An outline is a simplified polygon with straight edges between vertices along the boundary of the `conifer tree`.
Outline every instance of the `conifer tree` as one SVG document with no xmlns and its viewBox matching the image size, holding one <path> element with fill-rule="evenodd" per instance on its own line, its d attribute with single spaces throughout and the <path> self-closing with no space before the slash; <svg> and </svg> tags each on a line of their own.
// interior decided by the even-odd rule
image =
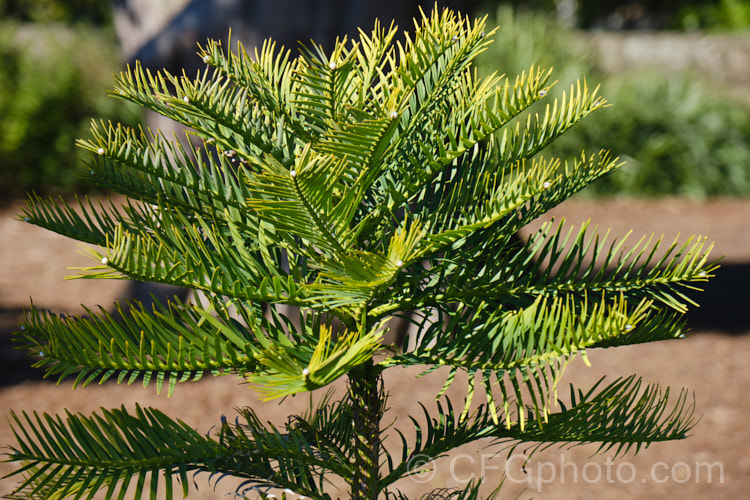
<svg viewBox="0 0 750 500">
<path fill-rule="evenodd" d="M 262 423 L 251 408 L 239 409 L 236 418 L 218 420 L 214 434 L 205 435 L 154 408 L 113 409 L 85 415 L 10 414 L 17 440 L 6 459 L 19 462 L 17 498 L 89 498 L 94 495 L 166 498 L 189 493 L 192 472 L 242 477 L 246 485 L 286 488 L 311 498 L 329 498 L 327 479 L 335 476 L 348 483 L 351 499 L 403 498 L 393 484 L 409 474 L 414 457 L 430 460 L 478 438 L 508 445 L 530 443 L 535 450 L 552 444 L 595 443 L 618 454 L 659 441 L 682 439 L 693 422 L 694 403 L 684 390 L 677 395 L 632 375 L 571 392 L 563 405 L 556 401 L 556 384 L 566 363 L 588 350 L 677 338 L 685 332 L 684 312 L 692 302 L 685 292 L 707 279 L 715 266 L 707 261 L 710 246 L 700 237 L 680 242 L 607 240 L 594 229 L 549 223 L 523 242 L 514 235 L 524 226 L 621 164 L 604 150 L 566 159 L 545 157 L 545 147 L 587 115 L 607 105 L 583 80 L 550 103 L 551 71 L 536 66 L 516 77 L 478 76 L 471 63 L 492 41 L 484 23 L 435 9 L 396 42 L 397 27 L 377 24 L 354 40 L 340 39 L 330 54 L 311 44 L 297 59 L 268 40 L 252 55 L 210 40 L 198 53 L 208 67 L 194 77 L 130 68 L 116 79 L 115 95 L 189 126 L 191 141 L 109 123 L 95 123 L 81 146 L 96 153 L 86 176 L 97 185 L 125 195 L 125 203 L 68 202 L 31 196 L 21 217 L 29 222 L 90 245 L 95 264 L 81 271 L 81 278 L 135 279 L 187 287 L 200 292 L 200 299 L 147 306 L 134 303 L 63 318 L 31 306 L 17 337 L 51 377 L 74 380 L 79 387 L 97 381 L 152 384 L 158 391 L 208 375 L 236 374 L 270 400 L 321 389 L 342 378 L 348 390 L 338 401 L 327 400 L 278 428 Z M 404 365 L 447 370 L 446 389 L 467 374 L 465 409 L 455 408 L 440 392 L 436 409 L 413 419 L 416 440 L 382 425 L 386 394 L 381 373 Z M 391 318 L 408 315 L 417 334 L 399 346 L 382 342 Z M 383 432 L 400 433 L 404 449 L 390 451 L 383 446 Z M 477 498 L 478 484 L 471 484 L 451 498 Z M 485 402 L 471 406 L 471 395 L 480 393 Z"/>
</svg>

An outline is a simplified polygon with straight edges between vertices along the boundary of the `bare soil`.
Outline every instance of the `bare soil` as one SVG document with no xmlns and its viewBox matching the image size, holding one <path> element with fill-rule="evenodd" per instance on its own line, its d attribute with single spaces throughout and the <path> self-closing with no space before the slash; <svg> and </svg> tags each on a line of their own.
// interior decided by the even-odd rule
<svg viewBox="0 0 750 500">
<path fill-rule="evenodd" d="M 402 481 L 399 485 L 412 499 L 431 488 L 463 486 L 471 478 L 484 477 L 489 486 L 497 484 L 506 475 L 502 498 L 577 499 L 727 499 L 746 498 L 750 487 L 750 428 L 745 421 L 750 411 L 750 377 L 746 374 L 750 355 L 750 293 L 746 284 L 750 278 L 750 200 L 718 200 L 709 202 L 616 200 L 606 201 L 570 200 L 551 213 L 577 224 L 589 219 L 602 228 L 612 228 L 612 235 L 624 235 L 631 227 L 636 235 L 655 233 L 670 240 L 677 235 L 704 234 L 715 242 L 715 256 L 725 255 L 724 266 L 699 298 L 704 307 L 691 312 L 690 321 L 695 331 L 684 340 L 589 352 L 590 368 L 579 359 L 569 365 L 561 389 L 571 382 L 584 389 L 606 374 L 607 379 L 637 373 L 647 381 L 689 390 L 695 397 L 697 414 L 703 417 L 686 440 L 658 444 L 612 461 L 614 449 L 594 457 L 596 446 L 588 445 L 565 449 L 554 447 L 538 454 L 523 468 L 519 454 L 527 450 L 519 447 L 508 463 L 484 442 L 468 446 L 435 464 L 434 470 Z M 78 253 L 74 242 L 12 219 L 17 207 L 0 211 L 0 369 L 0 414 L 11 409 L 55 413 L 70 411 L 88 413 L 102 407 L 154 406 L 195 426 L 200 432 L 208 432 L 223 414 L 231 418 L 236 406 L 254 406 L 266 419 L 281 424 L 289 413 L 305 409 L 306 397 L 293 398 L 280 405 L 259 402 L 252 390 L 227 376 L 179 385 L 173 397 L 155 394 L 153 387 L 105 385 L 72 390 L 67 382 L 57 386 L 27 368 L 28 362 L 8 348 L 8 338 L 22 309 L 33 299 L 36 305 L 67 313 L 79 312 L 82 304 L 108 306 L 123 293 L 123 282 L 64 280 L 68 267 L 90 265 L 91 259 Z M 444 378 L 443 372 L 417 379 L 415 370 L 390 370 L 385 383 L 391 393 L 387 418 L 410 435 L 407 414 L 421 415 L 418 400 L 429 406 Z M 216 484 L 205 475 L 197 476 L 198 492 L 191 490 L 190 499 L 224 499 L 234 484 L 230 479 Z M 0 445 L 14 442 L 7 420 L 0 420 Z M 0 479 L 0 495 L 9 493 L 17 479 Z M 450 392 L 455 406 L 463 407 L 461 390 Z M 0 477 L 13 469 L 9 464 L 0 463 Z"/>
</svg>

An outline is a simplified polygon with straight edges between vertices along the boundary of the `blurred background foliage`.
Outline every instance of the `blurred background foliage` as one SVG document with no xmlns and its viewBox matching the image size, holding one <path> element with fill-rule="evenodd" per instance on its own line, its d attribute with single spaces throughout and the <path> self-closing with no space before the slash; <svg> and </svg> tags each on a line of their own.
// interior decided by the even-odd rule
<svg viewBox="0 0 750 500">
<path fill-rule="evenodd" d="M 635 196 L 652 196 L 671 195 L 701 198 L 719 196 L 750 196 L 750 111 L 747 105 L 719 92 L 709 83 L 690 73 L 679 73 L 648 69 L 609 74 L 597 67 L 595 55 L 583 32 L 562 27 L 555 17 L 532 11 L 516 10 L 506 5 L 492 11 L 490 25 L 501 26 L 495 37 L 497 41 L 480 59 L 480 73 L 496 71 L 515 76 L 535 62 L 544 67 L 555 67 L 553 78 L 559 82 L 550 94 L 557 97 L 582 75 L 590 85 L 601 84 L 600 92 L 613 105 L 586 118 L 548 148 L 549 154 L 566 158 L 582 150 L 605 147 L 628 162 L 623 168 L 589 186 L 582 194 L 590 196 L 622 195 Z"/>
<path fill-rule="evenodd" d="M 484 1 L 478 13 L 490 13 L 489 25 L 500 25 L 496 42 L 480 61 L 480 72 L 487 73 L 495 70 L 513 77 L 533 63 L 555 67 L 556 93 L 566 89 L 582 74 L 590 84 L 601 83 L 601 93 L 614 105 L 591 116 L 557 141 L 553 153 L 565 156 L 572 152 L 606 146 L 629 161 L 624 168 L 587 189 L 587 195 L 653 196 L 672 195 L 698 197 L 723 196 L 750 196 L 750 116 L 747 105 L 725 95 L 692 74 L 650 70 L 609 74 L 597 67 L 586 29 L 659 29 L 745 32 L 750 26 L 750 0 L 691 1 L 687 0 L 649 1 L 542 0 Z M 112 76 L 123 64 L 112 25 L 110 0 L 0 0 L 0 199 L 8 201 L 30 189 L 46 194 L 68 194 L 86 187 L 78 184 L 76 173 L 84 169 L 85 154 L 73 145 L 76 138 L 87 136 L 89 122 L 93 117 L 138 125 L 140 111 L 106 95 L 112 84 Z"/>
<path fill-rule="evenodd" d="M 750 0 L 513 0 L 499 1 L 485 0 L 484 9 L 490 9 L 499 3 L 513 6 L 524 11 L 551 13 L 555 13 L 557 17 L 565 19 L 575 18 L 575 22 L 569 23 L 571 27 L 583 29 L 634 29 L 667 30 L 746 31 L 750 26 Z"/>
<path fill-rule="evenodd" d="M 105 25 L 111 21 L 112 8 L 110 0 L 0 0 L 0 18 L 11 19 L 24 22 L 45 23 L 55 22 L 60 23 L 87 23 L 97 25 Z"/>
<path fill-rule="evenodd" d="M 114 33 L 109 29 L 83 24 L 71 29 L 56 23 L 25 23 L 4 19 L 0 24 L 0 172 L 0 192 L 6 200 L 30 189 L 49 194 L 57 193 L 66 194 L 87 186 L 78 183 L 77 173 L 82 168 L 87 152 L 75 146 L 75 139 L 87 136 L 90 120 L 94 117 L 137 125 L 140 119 L 140 110 L 120 100 L 111 98 L 106 94 L 112 85 L 112 75 L 120 70 L 120 59 Z"/>
</svg>

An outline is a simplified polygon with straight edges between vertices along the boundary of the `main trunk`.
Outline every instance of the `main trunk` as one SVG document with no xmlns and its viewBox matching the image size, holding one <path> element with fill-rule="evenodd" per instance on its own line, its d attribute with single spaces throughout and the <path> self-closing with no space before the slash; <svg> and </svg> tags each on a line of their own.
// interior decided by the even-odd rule
<svg viewBox="0 0 750 500">
<path fill-rule="evenodd" d="M 351 499 L 376 499 L 379 491 L 379 460 L 381 443 L 380 438 L 380 420 L 383 414 L 385 401 L 382 381 L 381 370 L 370 362 L 360 367 L 349 375 L 349 392 L 352 410 L 355 433 L 354 466 L 354 473 L 351 483 Z"/>
</svg>

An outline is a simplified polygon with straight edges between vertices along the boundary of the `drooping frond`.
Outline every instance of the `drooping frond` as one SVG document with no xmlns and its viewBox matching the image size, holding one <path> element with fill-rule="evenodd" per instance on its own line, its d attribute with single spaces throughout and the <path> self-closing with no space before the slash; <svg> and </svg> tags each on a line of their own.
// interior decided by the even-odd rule
<svg viewBox="0 0 750 500">
<path fill-rule="evenodd" d="M 332 473 L 345 478 L 353 473 L 347 460 L 341 459 L 344 455 L 335 440 L 335 436 L 325 436 L 318 425 L 302 426 L 293 418 L 282 428 L 264 425 L 251 409 L 243 409 L 233 425 L 223 419 L 217 438 L 222 446 L 231 451 L 223 460 L 213 461 L 209 470 L 220 477 L 228 475 L 245 479 L 239 490 L 259 485 L 293 489 L 296 493 L 314 498 L 331 498 L 323 492 L 327 474 Z M 335 408 L 333 415 L 338 423 L 348 422 L 345 415 Z M 343 428 L 343 433 L 350 432 Z M 328 422 L 317 422 L 324 425 Z"/>
<path fill-rule="evenodd" d="M 637 452 L 653 442 L 683 439 L 695 423 L 694 406 L 685 390 L 681 391 L 675 399 L 670 398 L 669 389 L 663 389 L 656 385 L 644 385 L 638 377 L 619 378 L 603 388 L 601 379 L 586 392 L 570 388 L 570 401 L 566 404 L 560 402 L 561 410 L 550 414 L 547 422 L 541 423 L 530 421 L 526 426 L 517 421 L 508 426 L 494 422 L 491 409 L 483 405 L 468 415 L 460 415 L 454 411 L 449 401 L 438 403 L 435 411 L 431 413 L 423 407 L 424 423 L 412 418 L 416 438 L 411 442 L 399 431 L 402 448 L 401 462 L 394 462 L 388 454 L 388 473 L 381 484 L 386 487 L 406 475 L 419 473 L 422 469 L 414 465 L 428 464 L 456 447 L 481 439 L 492 438 L 492 445 L 512 444 L 503 450 L 509 457 L 518 446 L 524 445 L 527 454 L 561 443 L 568 446 L 592 443 L 599 444 L 596 454 L 614 450 L 615 458 L 633 449 Z"/>
<path fill-rule="evenodd" d="M 592 347 L 622 345 L 638 341 L 676 338 L 684 332 L 682 322 L 669 323 L 645 301 L 633 306 L 621 297 L 615 300 L 579 300 L 571 294 L 554 298 L 539 297 L 526 307 L 514 308 L 491 302 L 482 302 L 474 306 L 460 305 L 454 310 L 442 310 L 443 322 L 432 322 L 426 317 L 412 349 L 387 359 L 384 363 L 407 365 L 450 366 L 451 371 L 443 391 L 451 384 L 459 369 L 469 374 L 469 394 L 464 412 L 469 409 L 478 374 L 483 385 L 493 417 L 509 426 L 516 417 L 522 428 L 526 417 L 525 406 L 529 407 L 533 419 L 539 422 L 545 421 L 555 394 L 557 382 L 562 370 L 571 359 Z M 500 390 L 499 410 L 492 394 L 493 386 Z"/>
<path fill-rule="evenodd" d="M 602 378 L 585 393 L 570 386 L 570 403 L 561 405 L 562 411 L 550 414 L 548 423 L 541 425 L 532 421 L 524 428 L 514 427 L 509 430 L 498 430 L 497 437 L 515 439 L 525 443 L 534 442 L 539 443 L 538 449 L 561 443 L 572 445 L 589 443 L 598 444 L 597 454 L 614 450 L 614 457 L 622 456 L 632 449 L 637 452 L 655 442 L 684 439 L 697 421 L 694 417 L 695 403 L 684 388 L 675 398 L 670 398 L 670 391 L 653 384 L 645 385 L 636 375 L 616 380 L 601 389 Z"/>
<path fill-rule="evenodd" d="M 396 430 L 402 445 L 401 456 L 398 462 L 393 462 L 393 457 L 390 453 L 386 454 L 388 474 L 381 480 L 382 487 L 386 488 L 391 484 L 400 479 L 420 472 L 420 465 L 428 466 L 431 461 L 442 456 L 449 451 L 457 447 L 491 435 L 493 431 L 492 420 L 488 413 L 475 413 L 468 419 L 462 419 L 454 411 L 450 401 L 446 401 L 445 406 L 437 402 L 436 417 L 422 405 L 422 409 L 425 422 L 424 427 L 415 417 L 409 417 L 415 429 L 415 438 L 413 443 L 409 443 L 405 435 L 401 431 Z"/>
<path fill-rule="evenodd" d="M 124 407 L 87 416 L 66 412 L 66 417 L 21 413 L 23 415 L 11 414 L 13 428 L 18 444 L 11 448 L 10 460 L 21 461 L 26 465 L 13 474 L 23 474 L 23 480 L 15 491 L 13 498 L 60 499 L 70 497 L 91 499 L 99 491 L 105 492 L 104 499 L 123 498 L 127 491 L 129 498 L 140 499 L 150 488 L 150 497 L 170 499 L 174 497 L 174 479 L 179 481 L 182 497 L 187 497 L 189 485 L 188 473 L 207 465 L 229 451 L 213 440 L 205 437 L 181 421 L 174 421 L 156 409 L 136 407 L 132 415 Z"/>
<path fill-rule="evenodd" d="M 284 428 L 266 427 L 250 409 L 242 410 L 233 425 L 223 418 L 215 438 L 200 434 L 182 421 L 174 421 L 156 409 L 136 406 L 133 414 L 124 408 L 102 411 L 88 416 L 66 412 L 66 417 L 32 414 L 11 414 L 13 428 L 18 444 L 10 449 L 10 460 L 23 462 L 24 466 L 12 474 L 23 477 L 11 498 L 60 499 L 70 497 L 91 499 L 100 491 L 106 499 L 125 497 L 139 499 L 143 497 L 171 499 L 177 495 L 188 496 L 190 481 L 189 474 L 206 473 L 219 478 L 229 474 L 245 479 L 241 489 L 257 483 L 291 489 L 314 498 L 331 498 L 322 491 L 326 472 L 331 472 L 343 478 L 351 477 L 351 468 L 346 457 L 347 443 L 351 434 L 351 418 L 347 418 L 348 406 L 339 404 L 319 407 L 312 419 L 293 418 Z M 180 486 L 175 492 L 175 478 Z"/>
</svg>

